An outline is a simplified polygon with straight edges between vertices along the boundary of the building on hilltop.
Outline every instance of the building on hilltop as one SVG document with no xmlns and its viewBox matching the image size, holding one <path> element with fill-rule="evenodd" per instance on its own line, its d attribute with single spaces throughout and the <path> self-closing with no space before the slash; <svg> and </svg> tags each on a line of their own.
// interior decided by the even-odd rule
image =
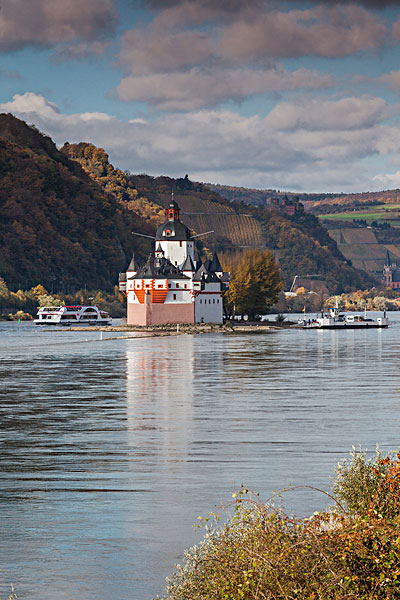
<svg viewBox="0 0 400 600">
<path fill-rule="evenodd" d="M 386 259 L 383 270 L 383 281 L 386 286 L 395 289 L 400 289 L 400 269 L 397 268 L 397 264 L 391 262 L 390 253 L 387 249 Z"/>
<path fill-rule="evenodd" d="M 212 260 L 201 261 L 196 252 L 194 238 L 188 227 L 180 221 L 180 210 L 178 204 L 172 199 L 166 210 L 166 220 L 157 230 L 155 238 L 155 250 L 149 256 L 145 265 L 138 267 L 133 256 L 126 272 L 120 274 L 119 288 L 127 296 L 127 325 L 152 325 L 205 322 L 210 323 L 223 323 L 223 294 L 229 286 L 229 273 L 223 272 L 218 256 L 214 254 Z"/>
<path fill-rule="evenodd" d="M 289 197 L 286 195 L 284 196 L 272 196 L 265 199 L 265 205 L 284 213 L 288 216 L 292 216 L 298 213 L 304 213 L 304 205 L 299 201 L 298 197 Z"/>
</svg>

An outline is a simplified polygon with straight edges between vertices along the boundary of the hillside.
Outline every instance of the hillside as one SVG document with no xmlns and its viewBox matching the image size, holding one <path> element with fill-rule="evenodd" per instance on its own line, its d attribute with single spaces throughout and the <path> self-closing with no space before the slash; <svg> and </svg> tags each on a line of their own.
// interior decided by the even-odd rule
<svg viewBox="0 0 400 600">
<path fill-rule="evenodd" d="M 270 205 L 274 200 L 278 200 L 276 204 L 282 214 L 287 211 L 286 204 L 298 200 L 302 203 L 305 212 L 317 216 L 330 235 L 337 243 L 337 247 L 349 264 L 368 273 L 373 277 L 380 281 L 387 250 L 400 258 L 400 189 L 393 190 L 348 194 L 305 194 L 283 192 L 271 189 L 259 190 L 219 185 L 207 185 L 212 190 L 216 190 L 231 202 L 239 201 L 246 204 L 261 207 Z"/>
<path fill-rule="evenodd" d="M 298 213 L 288 218 L 278 210 L 274 211 L 267 208 L 252 207 L 251 210 L 261 225 L 267 247 L 274 249 L 277 256 L 285 279 L 286 288 L 288 290 L 294 275 L 302 276 L 311 275 L 325 281 L 331 293 L 337 293 L 341 290 L 363 289 L 377 285 L 379 281 L 362 270 L 357 269 L 345 260 L 335 240 L 330 237 L 327 231 L 315 216 L 305 213 Z"/>
<path fill-rule="evenodd" d="M 109 289 L 116 283 L 119 270 L 124 267 L 133 248 L 133 241 L 130 232 L 133 228 L 147 231 L 147 222 L 122 206 L 112 194 L 106 194 L 82 169 L 76 162 L 69 160 L 65 154 L 58 151 L 51 139 L 11 115 L 0 114 L 0 249 L 0 276 L 4 278 L 11 289 L 28 288 L 40 282 L 50 290 L 71 291 L 81 287 Z M 136 252 L 144 257 L 148 250 L 148 242 L 139 239 L 134 241 Z"/>
<path fill-rule="evenodd" d="M 11 115 L 0 115 L 0 164 L 1 176 L 0 199 L 0 273 L 11 289 L 32 287 L 40 282 L 49 290 L 68 292 L 82 287 L 109 290 L 116 282 L 119 271 L 125 268 L 133 250 L 139 261 L 143 261 L 153 245 L 151 240 L 131 235 L 133 231 L 153 236 L 156 227 L 164 218 L 164 210 L 171 198 L 171 191 L 180 206 L 183 221 L 198 235 L 214 230 L 198 240 L 199 250 L 207 254 L 216 249 L 221 253 L 238 251 L 246 247 L 270 247 L 279 260 L 287 286 L 295 275 L 317 274 L 327 281 L 332 291 L 344 291 L 376 284 L 375 280 L 347 264 L 335 244 L 314 216 L 301 214 L 289 216 L 272 207 L 256 207 L 229 201 L 200 183 L 191 182 L 187 176 L 182 178 L 154 177 L 123 172 L 109 163 L 108 156 L 104 150 L 87 143 L 67 144 L 59 151 L 51 139 Z"/>
<path fill-rule="evenodd" d="M 287 290 L 295 275 L 318 274 L 319 278 L 326 281 L 332 293 L 357 288 L 365 288 L 378 284 L 377 280 L 347 263 L 334 241 L 313 215 L 300 214 L 289 217 L 278 210 L 270 207 L 262 207 L 248 206 L 227 200 L 201 183 L 192 182 L 187 176 L 177 179 L 166 177 L 153 177 L 146 175 L 129 175 L 118 172 L 119 185 L 123 185 L 123 197 L 129 187 L 135 191 L 135 196 L 155 207 L 160 206 L 166 207 L 171 198 L 171 191 L 181 208 L 182 219 L 197 235 L 214 229 L 212 234 L 200 238 L 205 251 L 216 249 L 222 253 L 230 252 L 249 247 L 267 247 L 272 249 L 279 260 Z M 103 187 L 114 186 L 115 176 L 110 165 L 96 166 L 98 153 L 94 152 L 91 160 L 79 158 L 80 164 L 102 182 Z M 111 174 L 111 183 L 107 184 L 107 173 Z M 99 167 L 103 174 L 99 178 Z M 76 156 L 76 148 L 72 153 Z"/>
<path fill-rule="evenodd" d="M 197 235 L 212 230 L 214 232 L 201 238 L 204 244 L 219 251 L 231 251 L 239 248 L 264 246 L 260 225 L 253 215 L 238 205 L 233 205 L 218 194 L 211 191 L 201 184 L 190 181 L 188 177 L 177 179 L 166 177 L 151 177 L 144 175 L 132 175 L 131 179 L 140 193 L 158 202 L 166 207 L 171 198 L 171 191 L 174 191 L 174 198 L 180 206 L 182 219 Z"/>
<path fill-rule="evenodd" d="M 308 203 L 307 210 L 318 216 L 331 235 L 337 242 L 339 248 L 345 257 L 355 266 L 375 274 L 382 272 L 388 249 L 394 256 L 400 257 L 400 190 L 388 190 L 388 191 L 357 194 L 352 194 L 331 199 L 326 199 Z"/>
<path fill-rule="evenodd" d="M 231 202 L 243 203 L 258 206 L 265 206 L 270 198 L 277 199 L 284 198 L 297 199 L 301 202 L 308 202 L 313 203 L 342 197 L 342 195 L 322 193 L 307 193 L 289 192 L 273 189 L 257 189 L 206 183 L 205 186 Z"/>
</svg>

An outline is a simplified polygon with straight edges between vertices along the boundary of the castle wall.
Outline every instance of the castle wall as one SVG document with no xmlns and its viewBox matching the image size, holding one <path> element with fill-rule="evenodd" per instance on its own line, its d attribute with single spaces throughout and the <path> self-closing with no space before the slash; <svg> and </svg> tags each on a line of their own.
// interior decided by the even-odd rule
<svg viewBox="0 0 400 600">
<path fill-rule="evenodd" d="M 194 303 L 187 304 L 189 303 L 182 304 L 176 303 L 174 304 L 152 305 L 151 308 L 150 324 L 153 325 L 187 323 L 195 323 L 194 314 Z"/>
<path fill-rule="evenodd" d="M 151 303 L 151 297 L 148 293 L 144 304 L 135 303 L 128 300 L 127 307 L 127 325 L 133 325 L 146 326 L 166 324 L 191 323 L 195 323 L 194 307 L 194 303 L 180 303 L 176 302 L 168 304 L 155 304 Z"/>
<path fill-rule="evenodd" d="M 145 304 L 134 303 L 127 301 L 127 325 L 135 325 L 144 326 L 148 325 L 147 320 L 147 313 Z"/>
</svg>

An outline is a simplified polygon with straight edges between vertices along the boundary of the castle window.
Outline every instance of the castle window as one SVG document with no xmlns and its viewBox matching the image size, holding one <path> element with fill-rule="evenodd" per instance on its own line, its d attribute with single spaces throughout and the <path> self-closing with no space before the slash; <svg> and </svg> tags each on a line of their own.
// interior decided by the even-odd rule
<svg viewBox="0 0 400 600">
<path fill-rule="evenodd" d="M 202 303 L 202 299 L 201 298 L 199 302 L 200 302 L 201 305 Z"/>
<path fill-rule="evenodd" d="M 187 289 L 187 284 L 184 284 L 184 288 Z"/>
<path fill-rule="evenodd" d="M 173 300 L 176 300 L 176 295 L 174 292 L 173 296 Z"/>
<path fill-rule="evenodd" d="M 176 288 L 179 288 L 179 282 L 176 283 Z"/>
<path fill-rule="evenodd" d="M 213 304 L 215 304 L 215 299 L 213 299 Z"/>
<path fill-rule="evenodd" d="M 182 241 L 180 241 L 180 247 L 182 247 Z"/>
</svg>

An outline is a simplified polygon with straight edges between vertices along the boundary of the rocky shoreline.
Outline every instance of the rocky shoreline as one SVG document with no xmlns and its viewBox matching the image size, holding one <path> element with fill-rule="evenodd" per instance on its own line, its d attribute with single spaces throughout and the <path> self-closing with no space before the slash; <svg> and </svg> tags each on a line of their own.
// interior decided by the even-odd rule
<svg viewBox="0 0 400 600">
<path fill-rule="evenodd" d="M 177 324 L 154 326 L 134 326 L 122 325 L 114 326 L 68 327 L 67 330 L 72 331 L 99 331 L 121 333 L 134 333 L 139 334 L 143 337 L 165 336 L 172 335 L 214 333 L 220 332 L 225 333 L 261 333 L 267 331 L 274 331 L 284 329 L 288 329 L 297 327 L 297 323 L 287 321 L 278 323 L 276 322 L 265 321 L 263 322 L 237 322 L 233 323 L 229 322 L 223 325 L 213 324 Z"/>
</svg>

